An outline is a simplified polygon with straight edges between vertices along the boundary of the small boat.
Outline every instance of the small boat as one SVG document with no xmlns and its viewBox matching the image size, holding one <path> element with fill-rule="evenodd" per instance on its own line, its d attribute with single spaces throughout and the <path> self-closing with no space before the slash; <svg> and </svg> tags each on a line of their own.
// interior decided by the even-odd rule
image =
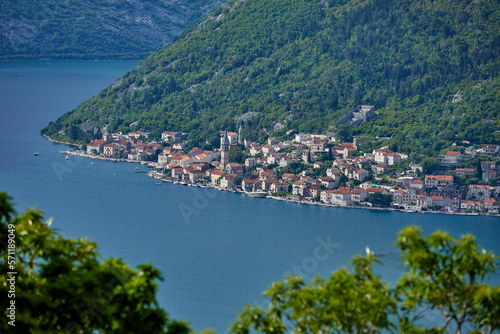
<svg viewBox="0 0 500 334">
<path fill-rule="evenodd" d="M 69 158 L 66 154 L 65 159 L 66 160 L 70 159 Z"/>
<path fill-rule="evenodd" d="M 95 165 L 94 164 L 94 162 L 91 162 L 91 166 Z"/>
<path fill-rule="evenodd" d="M 117 176 L 117 173 L 114 173 L 114 176 Z"/>
<path fill-rule="evenodd" d="M 39 156 L 39 153 L 38 152 L 34 152 L 34 156 Z"/>
<path fill-rule="evenodd" d="M 153 184 L 157 185 L 161 185 L 163 183 L 161 182 L 156 182 Z"/>
<path fill-rule="evenodd" d="M 139 170 L 138 166 L 137 168 L 136 166 L 135 170 Z"/>
<path fill-rule="evenodd" d="M 180 185 L 186 186 L 189 185 L 185 182 L 180 182 Z"/>
</svg>

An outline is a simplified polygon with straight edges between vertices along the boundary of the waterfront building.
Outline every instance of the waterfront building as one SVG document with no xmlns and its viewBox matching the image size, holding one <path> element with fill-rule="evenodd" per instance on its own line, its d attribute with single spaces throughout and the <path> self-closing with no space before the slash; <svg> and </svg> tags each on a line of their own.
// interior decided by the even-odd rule
<svg viewBox="0 0 500 334">
<path fill-rule="evenodd" d="M 104 146 L 104 155 L 109 158 L 120 158 L 120 145 L 115 143 L 111 143 Z"/>
<path fill-rule="evenodd" d="M 87 147 L 87 154 L 99 154 L 103 152 L 103 148 L 106 142 L 105 140 L 93 140 Z"/>
</svg>

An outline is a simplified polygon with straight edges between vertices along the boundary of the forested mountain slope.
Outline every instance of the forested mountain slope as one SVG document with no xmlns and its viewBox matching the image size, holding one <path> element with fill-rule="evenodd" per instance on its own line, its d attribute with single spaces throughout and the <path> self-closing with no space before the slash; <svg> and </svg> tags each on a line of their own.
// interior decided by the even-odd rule
<svg viewBox="0 0 500 334">
<path fill-rule="evenodd" d="M 0 5 L 0 58 L 38 58 L 42 57 L 59 58 L 104 59 L 143 58 L 147 55 L 169 44 L 186 28 L 224 3 L 223 0 L 53 0 L 1 0 Z"/>
<path fill-rule="evenodd" d="M 214 142 L 220 129 L 237 130 L 237 118 L 249 112 L 255 112 L 257 116 L 241 121 L 245 137 L 267 136 L 280 122 L 285 128 L 303 132 L 337 131 L 344 136 L 392 136 L 399 150 L 429 155 L 456 140 L 479 142 L 500 143 L 500 137 L 496 131 L 500 130 L 500 2 L 492 0 L 328 0 L 247 0 L 230 3 L 184 33 L 176 42 L 151 56 L 98 95 L 49 125 L 43 132 L 57 138 L 75 141 L 90 140 L 95 130 L 122 131 L 139 129 L 152 132 L 156 137 L 164 130 L 189 132 L 190 138 L 203 145 L 207 138 Z M 358 104 L 375 105 L 377 115 L 374 119 L 355 128 L 335 127 L 334 123 Z M 452 104 L 453 97 L 458 91 L 463 99 Z"/>
</svg>

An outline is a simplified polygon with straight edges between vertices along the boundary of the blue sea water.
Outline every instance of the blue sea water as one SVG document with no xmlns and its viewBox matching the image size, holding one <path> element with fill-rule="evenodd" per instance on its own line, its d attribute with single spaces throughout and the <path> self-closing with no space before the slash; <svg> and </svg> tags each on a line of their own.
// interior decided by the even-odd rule
<svg viewBox="0 0 500 334">
<path fill-rule="evenodd" d="M 447 231 L 456 237 L 466 233 L 475 234 L 479 245 L 500 255 L 500 219 L 491 217 L 455 216 L 328 208 L 248 197 L 237 194 L 170 184 L 157 185 L 145 174 L 135 173 L 136 164 L 89 160 L 71 156 L 67 161 L 60 152 L 69 146 L 50 142 L 39 135 L 41 128 L 94 95 L 136 65 L 134 61 L 116 62 L 65 61 L 18 61 L 0 63 L 0 190 L 12 195 L 18 211 L 34 206 L 44 211 L 47 217 L 54 217 L 53 225 L 63 236 L 75 238 L 86 237 L 100 245 L 102 255 L 123 258 L 132 266 L 150 261 L 164 273 L 157 299 L 173 318 L 190 321 L 194 330 L 210 327 L 220 333 L 224 333 L 245 303 L 263 304 L 262 291 L 288 273 L 300 274 L 309 279 L 317 274 L 324 276 L 344 265 L 356 254 L 364 253 L 367 245 L 377 254 L 384 254 L 383 261 L 385 265 L 377 269 L 387 281 L 393 282 L 398 279 L 402 268 L 393 243 L 399 230 L 410 224 L 419 225 L 427 234 L 438 229 Z M 492 278 L 497 284 L 500 280 L 498 274 Z"/>
</svg>

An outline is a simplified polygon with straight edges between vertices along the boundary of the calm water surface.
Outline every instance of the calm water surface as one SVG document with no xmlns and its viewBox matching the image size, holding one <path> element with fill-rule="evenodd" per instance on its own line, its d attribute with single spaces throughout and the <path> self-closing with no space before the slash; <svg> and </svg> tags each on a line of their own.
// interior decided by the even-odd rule
<svg viewBox="0 0 500 334">
<path fill-rule="evenodd" d="M 99 243 L 102 255 L 123 258 L 133 266 L 150 261 L 163 272 L 164 278 L 158 295 L 161 305 L 175 318 L 190 321 L 195 331 L 208 327 L 224 333 L 245 302 L 257 304 L 263 302 L 261 294 L 271 283 L 289 273 L 299 273 L 311 279 L 316 274 L 325 276 L 346 263 L 356 254 L 363 253 L 367 245 L 377 254 L 386 254 L 383 267 L 377 268 L 388 282 L 398 280 L 401 266 L 393 244 L 398 231 L 409 224 L 419 225 L 428 233 L 440 228 L 457 237 L 465 233 L 474 233 L 481 246 L 500 255 L 500 222 L 499 218 L 411 214 L 326 208 L 247 197 L 237 194 L 167 184 L 157 185 L 147 175 L 135 173 L 136 164 L 98 161 L 91 165 L 91 160 L 73 157 L 66 161 L 60 152 L 69 146 L 50 142 L 38 135 L 41 128 L 94 95 L 135 66 L 136 62 L 40 61 L 0 62 L 0 189 L 13 197 L 18 211 L 34 206 L 43 210 L 47 217 L 54 217 L 53 225 L 63 235 L 69 237 L 86 237 Z M 500 280 L 497 274 L 493 279 L 497 284 Z M 40 156 L 34 157 L 32 152 L 39 152 Z"/>
</svg>

